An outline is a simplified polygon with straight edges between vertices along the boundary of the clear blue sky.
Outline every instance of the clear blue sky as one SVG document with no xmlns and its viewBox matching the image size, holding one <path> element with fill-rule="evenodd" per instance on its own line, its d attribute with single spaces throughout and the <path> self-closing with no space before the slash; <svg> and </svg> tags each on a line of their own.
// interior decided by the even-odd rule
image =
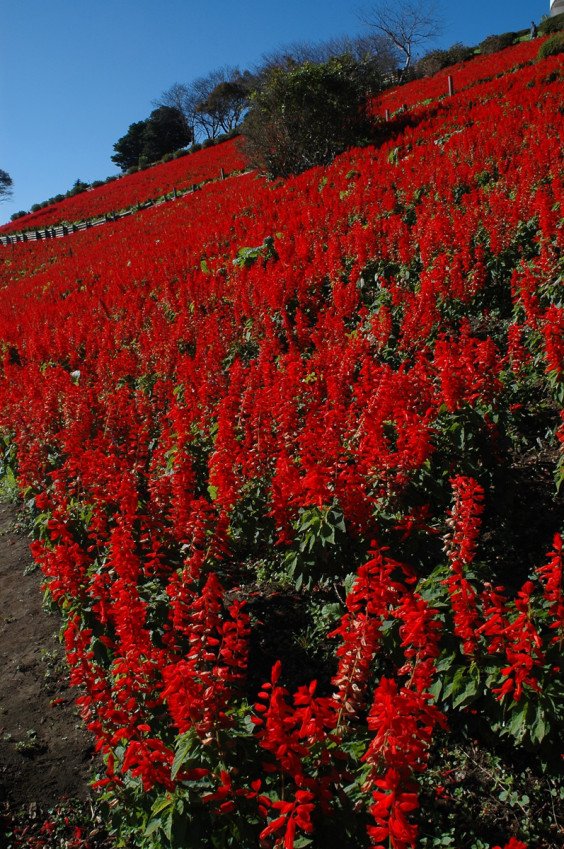
<svg viewBox="0 0 564 849">
<path fill-rule="evenodd" d="M 68 190 L 78 178 L 89 183 L 118 172 L 111 160 L 114 144 L 134 121 L 146 119 L 154 107 L 152 101 L 175 82 L 188 82 L 226 64 L 252 69 L 266 52 L 297 41 L 318 41 L 341 35 L 355 36 L 364 30 L 357 16 L 358 6 L 370 6 L 370 1 L 322 0 L 238 0 L 35 0 L 2 0 L 0 24 L 0 167 L 14 179 L 13 198 L 0 204 L 0 223 L 8 221 L 13 213 Z M 549 0 L 468 0 L 464 2 L 443 0 L 446 17 L 444 34 L 433 46 L 444 48 L 454 43 L 477 44 L 489 34 L 521 29 L 549 12 Z"/>
</svg>

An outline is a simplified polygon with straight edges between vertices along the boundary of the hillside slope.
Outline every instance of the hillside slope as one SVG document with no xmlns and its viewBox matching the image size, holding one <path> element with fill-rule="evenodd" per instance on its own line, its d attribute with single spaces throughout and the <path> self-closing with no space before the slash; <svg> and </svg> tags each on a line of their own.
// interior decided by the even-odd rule
<svg viewBox="0 0 564 849">
<path fill-rule="evenodd" d="M 1 344 L 0 414 L 5 469 L 14 469 L 34 526 L 33 553 L 66 620 L 65 641 L 72 682 L 82 688 L 78 703 L 105 759 L 109 827 L 135 847 L 355 846 L 561 847 L 564 833 L 562 762 L 564 600 L 562 594 L 564 341 L 563 260 L 562 62 L 558 57 L 531 63 L 533 47 L 522 45 L 465 69 L 468 85 L 435 100 L 435 79 L 397 92 L 407 108 L 394 112 L 390 94 L 374 106 L 394 113 L 381 127 L 381 144 L 345 153 L 332 166 L 269 185 L 253 174 L 203 186 L 201 191 L 119 221 L 56 241 L 12 245 L 0 251 Z"/>
<path fill-rule="evenodd" d="M 175 192 L 183 193 L 208 181 L 220 179 L 222 174 L 227 175 L 245 168 L 245 161 L 234 139 L 168 162 L 122 176 L 118 179 L 69 197 L 21 217 L 0 227 L 0 236 L 12 233 L 32 233 L 36 230 L 63 224 L 69 225 L 83 221 L 116 214 L 150 202 L 155 202 Z"/>
</svg>

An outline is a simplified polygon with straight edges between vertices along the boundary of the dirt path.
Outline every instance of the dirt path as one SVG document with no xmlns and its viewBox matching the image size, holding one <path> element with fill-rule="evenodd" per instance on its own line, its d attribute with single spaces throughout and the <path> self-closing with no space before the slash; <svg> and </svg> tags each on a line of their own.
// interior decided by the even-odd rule
<svg viewBox="0 0 564 849">
<path fill-rule="evenodd" d="M 18 522 L 18 510 L 14 505 L 0 504 L 0 666 L 2 673 L 0 698 L 0 847 L 64 845 L 47 841 L 28 842 L 23 838 L 6 837 L 6 832 L 37 834 L 49 811 L 65 805 L 75 811 L 83 805 L 89 811 L 89 782 L 94 766 L 92 737 L 85 729 L 74 705 L 75 692 L 68 687 L 63 648 L 57 639 L 61 623 L 59 615 L 46 613 L 42 606 L 41 573 L 32 567 L 28 536 Z M 72 843 L 77 846 L 97 846 L 103 844 L 89 841 Z M 94 826 L 91 819 L 83 832 L 85 839 Z"/>
</svg>

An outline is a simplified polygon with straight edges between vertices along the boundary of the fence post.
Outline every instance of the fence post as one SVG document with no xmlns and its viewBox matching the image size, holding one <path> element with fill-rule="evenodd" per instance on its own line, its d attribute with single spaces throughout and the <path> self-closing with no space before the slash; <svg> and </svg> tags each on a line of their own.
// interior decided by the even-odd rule
<svg viewBox="0 0 564 849">
<path fill-rule="evenodd" d="M 177 199 L 177 190 L 175 186 L 173 189 L 173 195 L 174 199 Z"/>
<path fill-rule="evenodd" d="M 221 167 L 221 179 L 224 180 L 225 178 L 225 174 L 224 169 L 225 168 Z"/>
<path fill-rule="evenodd" d="M 451 97 L 454 93 L 454 88 L 453 79 L 452 75 L 448 75 L 447 80 L 448 78 L 448 93 Z"/>
<path fill-rule="evenodd" d="M 388 122 L 390 118 L 390 110 L 387 108 L 385 111 L 385 118 L 386 122 Z"/>
</svg>

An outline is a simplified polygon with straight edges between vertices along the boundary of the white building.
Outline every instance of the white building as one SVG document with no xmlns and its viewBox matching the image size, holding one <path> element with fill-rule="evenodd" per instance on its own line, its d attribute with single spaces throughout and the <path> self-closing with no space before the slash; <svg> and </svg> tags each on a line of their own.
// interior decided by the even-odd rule
<svg viewBox="0 0 564 849">
<path fill-rule="evenodd" d="M 551 17 L 561 13 L 564 13 L 564 0 L 551 0 L 550 13 Z"/>
</svg>

